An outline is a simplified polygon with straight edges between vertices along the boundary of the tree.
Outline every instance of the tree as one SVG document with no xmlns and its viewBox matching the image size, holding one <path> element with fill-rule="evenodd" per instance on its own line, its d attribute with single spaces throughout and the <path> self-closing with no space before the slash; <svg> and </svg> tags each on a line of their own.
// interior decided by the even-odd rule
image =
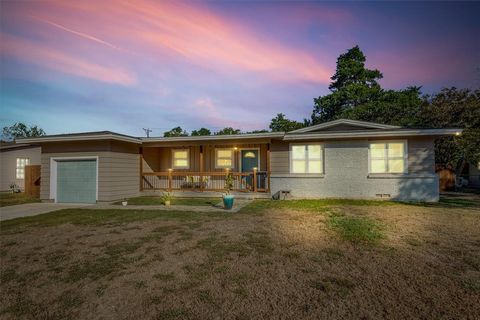
<svg viewBox="0 0 480 320">
<path fill-rule="evenodd" d="M 425 96 L 420 115 L 423 127 L 444 128 L 464 128 L 463 134 L 457 137 L 443 137 L 436 140 L 436 162 L 445 165 L 450 164 L 458 170 L 461 170 L 465 161 L 476 164 L 480 161 L 480 89 L 473 91 L 466 89 L 459 89 L 454 88 L 445 88 L 435 95 Z"/>
<path fill-rule="evenodd" d="M 22 138 L 33 137 L 43 136 L 46 134 L 44 130 L 40 128 L 36 125 L 32 125 L 28 126 L 20 122 L 18 122 L 8 127 L 3 127 L 2 132 L 2 139 L 9 141 L 14 140 L 18 138 Z"/>
<path fill-rule="evenodd" d="M 184 130 L 179 126 L 169 130 L 171 131 L 164 132 L 164 137 L 175 137 L 188 136 L 188 132 Z"/>
<path fill-rule="evenodd" d="M 245 132 L 249 134 L 262 133 L 266 133 L 270 131 L 266 129 L 259 129 L 261 130 L 256 130 Z"/>
<path fill-rule="evenodd" d="M 420 112 L 423 101 L 421 94 L 421 87 L 417 87 L 413 86 L 406 89 L 398 91 L 392 90 L 386 90 L 375 100 L 370 101 L 362 105 L 347 110 L 342 113 L 341 117 L 349 119 L 409 127 L 416 127 L 421 126 L 422 121 L 420 117 Z"/>
<path fill-rule="evenodd" d="M 331 93 L 322 97 L 314 98 L 314 109 L 311 116 L 312 124 L 316 124 L 337 119 L 346 111 L 366 103 L 376 100 L 382 94 L 382 90 L 377 81 L 383 77 L 382 73 L 378 70 L 372 70 L 365 68 L 366 57 L 357 45 L 339 56 L 337 60 L 337 65 L 335 74 L 331 78 L 332 81 L 329 87 Z"/>
<path fill-rule="evenodd" d="M 211 131 L 208 129 L 203 127 L 198 130 L 194 130 L 191 132 L 191 136 L 207 136 L 211 135 Z"/>
<path fill-rule="evenodd" d="M 226 127 L 221 130 L 215 133 L 215 135 L 230 135 L 239 134 L 241 133 L 240 129 L 235 129 L 231 127 Z"/>
<path fill-rule="evenodd" d="M 304 127 L 304 124 L 301 123 L 296 121 L 287 119 L 283 113 L 278 113 L 276 117 L 272 119 L 269 128 L 274 132 L 286 132 L 295 130 Z"/>
</svg>

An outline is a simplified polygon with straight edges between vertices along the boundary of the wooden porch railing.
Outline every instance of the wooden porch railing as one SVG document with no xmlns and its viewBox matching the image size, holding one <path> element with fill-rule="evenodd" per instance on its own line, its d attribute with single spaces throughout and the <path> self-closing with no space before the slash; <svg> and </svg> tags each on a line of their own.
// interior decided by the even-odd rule
<svg viewBox="0 0 480 320">
<path fill-rule="evenodd" d="M 225 182 L 227 173 L 223 172 L 181 172 L 170 171 L 166 172 L 145 172 L 141 174 L 141 189 L 146 191 L 157 190 L 176 191 L 180 190 L 187 191 L 218 191 L 220 192 L 225 190 Z M 241 192 L 270 192 L 268 173 L 261 171 L 254 171 L 252 172 L 228 172 L 232 175 L 233 181 L 233 186 L 232 191 Z"/>
</svg>

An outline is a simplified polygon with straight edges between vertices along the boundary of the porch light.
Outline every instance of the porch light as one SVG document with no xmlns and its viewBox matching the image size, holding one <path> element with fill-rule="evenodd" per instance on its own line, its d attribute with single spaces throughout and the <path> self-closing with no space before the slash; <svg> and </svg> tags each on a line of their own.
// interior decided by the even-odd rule
<svg viewBox="0 0 480 320">
<path fill-rule="evenodd" d="M 171 168 L 168 169 L 169 173 L 170 172 L 174 170 Z"/>
<path fill-rule="evenodd" d="M 461 132 L 456 132 L 455 134 L 456 136 L 460 136 L 461 134 Z"/>
<path fill-rule="evenodd" d="M 236 147 L 232 148 L 236 151 L 239 149 Z"/>
</svg>

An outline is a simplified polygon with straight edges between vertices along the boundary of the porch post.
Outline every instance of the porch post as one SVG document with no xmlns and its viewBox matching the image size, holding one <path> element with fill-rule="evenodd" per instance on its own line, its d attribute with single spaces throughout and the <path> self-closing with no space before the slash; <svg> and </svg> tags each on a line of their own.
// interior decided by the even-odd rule
<svg viewBox="0 0 480 320">
<path fill-rule="evenodd" d="M 168 189 L 170 193 L 172 190 L 172 169 L 168 169 Z"/>
<path fill-rule="evenodd" d="M 271 176 L 270 167 L 270 143 L 268 143 L 267 146 L 267 157 L 266 161 L 267 167 L 267 192 L 270 192 L 270 174 Z"/>
<path fill-rule="evenodd" d="M 204 160 L 203 147 L 204 146 L 200 145 L 200 191 L 203 192 L 204 188 L 203 174 L 204 170 Z"/>
<path fill-rule="evenodd" d="M 139 149 L 140 154 L 139 159 L 139 170 L 140 176 L 139 185 L 140 191 L 143 191 L 143 149 L 141 146 Z"/>
<path fill-rule="evenodd" d="M 253 192 L 257 192 L 257 170 L 258 170 L 255 166 L 253 169 Z"/>
</svg>

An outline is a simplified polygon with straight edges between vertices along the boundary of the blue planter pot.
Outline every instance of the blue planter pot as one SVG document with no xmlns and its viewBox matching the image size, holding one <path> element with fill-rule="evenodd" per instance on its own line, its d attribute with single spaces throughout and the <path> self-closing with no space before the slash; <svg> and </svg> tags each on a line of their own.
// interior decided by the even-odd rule
<svg viewBox="0 0 480 320">
<path fill-rule="evenodd" d="M 224 195 L 223 198 L 224 208 L 228 210 L 232 209 L 234 202 L 234 195 Z"/>
</svg>

